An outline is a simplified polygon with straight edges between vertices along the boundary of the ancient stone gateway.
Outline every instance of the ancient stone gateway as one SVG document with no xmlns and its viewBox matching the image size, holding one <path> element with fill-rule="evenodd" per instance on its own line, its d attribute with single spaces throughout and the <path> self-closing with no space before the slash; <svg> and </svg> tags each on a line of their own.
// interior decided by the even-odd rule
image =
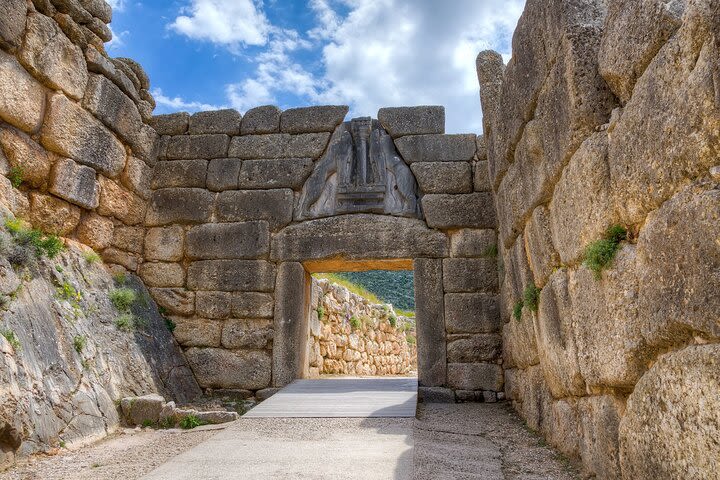
<svg viewBox="0 0 720 480">
<path fill-rule="evenodd" d="M 306 360 L 311 273 L 377 269 L 414 271 L 416 288 L 419 381 L 426 394 L 469 399 L 493 396 L 503 390 L 494 204 L 489 189 L 483 146 L 474 135 L 445 135 L 443 107 L 392 108 L 379 110 L 379 120 L 361 118 L 342 123 L 348 107 L 314 107 L 280 111 L 273 107 L 259 107 L 241 117 L 232 111 L 155 116 L 154 126 L 163 137 L 147 219 L 146 257 L 140 271 L 158 302 L 173 314 L 177 335 L 202 388 L 257 390 L 283 386 L 307 375 Z"/>
</svg>

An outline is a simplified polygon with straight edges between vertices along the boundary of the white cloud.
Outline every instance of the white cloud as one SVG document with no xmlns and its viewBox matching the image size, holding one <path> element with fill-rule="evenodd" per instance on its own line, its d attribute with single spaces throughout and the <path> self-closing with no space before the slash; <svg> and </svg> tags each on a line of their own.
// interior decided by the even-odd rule
<svg viewBox="0 0 720 480">
<path fill-rule="evenodd" d="M 192 0 L 191 5 L 182 9 L 179 16 L 168 26 L 173 30 L 196 40 L 206 40 L 216 43 L 225 45 L 236 51 L 241 45 L 257 45 L 261 46 L 266 44 L 271 27 L 264 13 L 253 0 Z"/>
<path fill-rule="evenodd" d="M 157 104 L 158 110 L 157 108 L 156 114 L 179 111 L 187 111 L 191 112 L 213 110 L 217 110 L 225 107 L 221 105 L 215 105 L 194 101 L 187 101 L 179 97 L 169 97 L 163 94 L 163 91 L 159 88 L 155 88 L 151 92 Z"/>
<path fill-rule="evenodd" d="M 111 25 L 108 25 L 112 36 L 112 39 L 108 42 L 105 45 L 108 50 L 115 50 L 125 46 L 125 42 L 124 39 L 130 35 L 129 31 L 125 30 L 119 33 L 117 33 L 113 30 Z"/>
<path fill-rule="evenodd" d="M 125 1 L 123 0 L 106 0 L 107 3 L 111 6 L 113 11 L 120 11 L 124 10 L 125 6 Z"/>
</svg>

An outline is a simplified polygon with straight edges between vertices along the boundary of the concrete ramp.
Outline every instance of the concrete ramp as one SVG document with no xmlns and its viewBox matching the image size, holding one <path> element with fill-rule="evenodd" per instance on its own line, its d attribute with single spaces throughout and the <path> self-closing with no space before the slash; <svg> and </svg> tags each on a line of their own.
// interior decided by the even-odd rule
<svg viewBox="0 0 720 480">
<path fill-rule="evenodd" d="M 415 417 L 417 402 L 417 377 L 393 377 L 391 378 L 342 378 L 303 380 L 296 380 L 286 387 L 245 414 L 242 418 L 344 418 Z"/>
</svg>

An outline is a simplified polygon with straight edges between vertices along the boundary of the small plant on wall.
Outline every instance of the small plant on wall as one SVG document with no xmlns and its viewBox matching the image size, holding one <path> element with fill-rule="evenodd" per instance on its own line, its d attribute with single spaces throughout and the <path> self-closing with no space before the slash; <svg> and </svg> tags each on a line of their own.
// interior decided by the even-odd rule
<svg viewBox="0 0 720 480">
<path fill-rule="evenodd" d="M 587 246 L 584 255 L 584 264 L 593 272 L 596 279 L 600 279 L 603 270 L 607 268 L 613 261 L 620 247 L 621 242 L 627 240 L 627 229 L 619 225 L 614 225 L 607 229 L 602 239 L 596 241 Z"/>
</svg>

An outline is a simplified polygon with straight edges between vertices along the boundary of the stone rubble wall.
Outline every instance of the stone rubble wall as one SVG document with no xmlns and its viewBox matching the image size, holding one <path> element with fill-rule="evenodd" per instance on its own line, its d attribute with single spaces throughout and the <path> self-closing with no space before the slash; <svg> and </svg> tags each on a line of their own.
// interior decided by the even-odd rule
<svg viewBox="0 0 720 480">
<path fill-rule="evenodd" d="M 141 66 L 129 59 L 109 57 L 103 44 L 112 38 L 108 25 L 112 15 L 110 7 L 104 0 L 5 0 L 3 4 L 0 25 L 0 171 L 0 198 L 15 215 L 29 221 L 37 228 L 77 240 L 101 253 L 106 261 L 135 272 L 142 258 L 146 204 L 151 192 L 150 181 L 156 160 L 157 134 L 149 124 L 155 104 L 149 92 L 149 80 Z M 9 178 L 23 181 L 14 189 Z"/>
<path fill-rule="evenodd" d="M 409 375 L 417 371 L 417 353 L 416 334 L 414 321 L 396 314 L 392 306 L 387 304 L 374 304 L 364 297 L 350 292 L 347 288 L 324 279 L 313 279 L 308 348 L 308 378 L 335 374 L 366 376 Z M 353 318 L 360 324 L 353 326 Z"/>
<path fill-rule="evenodd" d="M 720 75 L 720 3 L 713 0 L 611 0 L 553 1 L 529 0 L 514 36 L 512 60 L 506 65 L 496 52 L 483 52 L 477 57 L 489 172 L 497 206 L 501 271 L 505 392 L 526 421 L 564 454 L 581 458 L 586 475 L 601 478 L 715 478 L 718 470 L 720 423 L 720 317 Z M 584 249 L 613 225 L 623 225 L 630 233 L 610 267 L 597 279 L 583 263 Z M 525 307 L 517 321 L 512 310 L 532 283 L 542 289 L 537 313 Z"/>
<path fill-rule="evenodd" d="M 301 322 L 309 313 L 301 290 L 306 268 L 322 268 L 314 271 L 341 271 L 353 268 L 386 268 L 386 262 L 408 261 L 427 288 L 419 290 L 421 308 L 418 314 L 418 353 L 432 368 L 420 369 L 421 385 L 442 388 L 454 400 L 454 390 L 465 392 L 463 398 L 482 396 L 482 390 L 502 391 L 503 379 L 500 364 L 499 306 L 496 259 L 491 250 L 496 243 L 494 206 L 485 161 L 476 156 L 478 149 L 485 150 L 475 135 L 444 135 L 444 108 L 438 107 L 381 108 L 378 118 L 418 181 L 424 220 L 373 214 L 351 214 L 298 222 L 297 206 L 304 184 L 326 150 L 333 131 L 344 121 L 348 108 L 340 106 L 296 108 L 283 111 L 269 105 L 248 110 L 244 115 L 232 110 L 155 116 L 152 124 L 161 138 L 147 216 L 144 261 L 139 271 L 158 303 L 170 312 L 178 326 L 175 331 L 202 388 L 258 391 L 279 386 L 298 376 L 307 359 L 278 359 L 306 349 Z"/>
</svg>

